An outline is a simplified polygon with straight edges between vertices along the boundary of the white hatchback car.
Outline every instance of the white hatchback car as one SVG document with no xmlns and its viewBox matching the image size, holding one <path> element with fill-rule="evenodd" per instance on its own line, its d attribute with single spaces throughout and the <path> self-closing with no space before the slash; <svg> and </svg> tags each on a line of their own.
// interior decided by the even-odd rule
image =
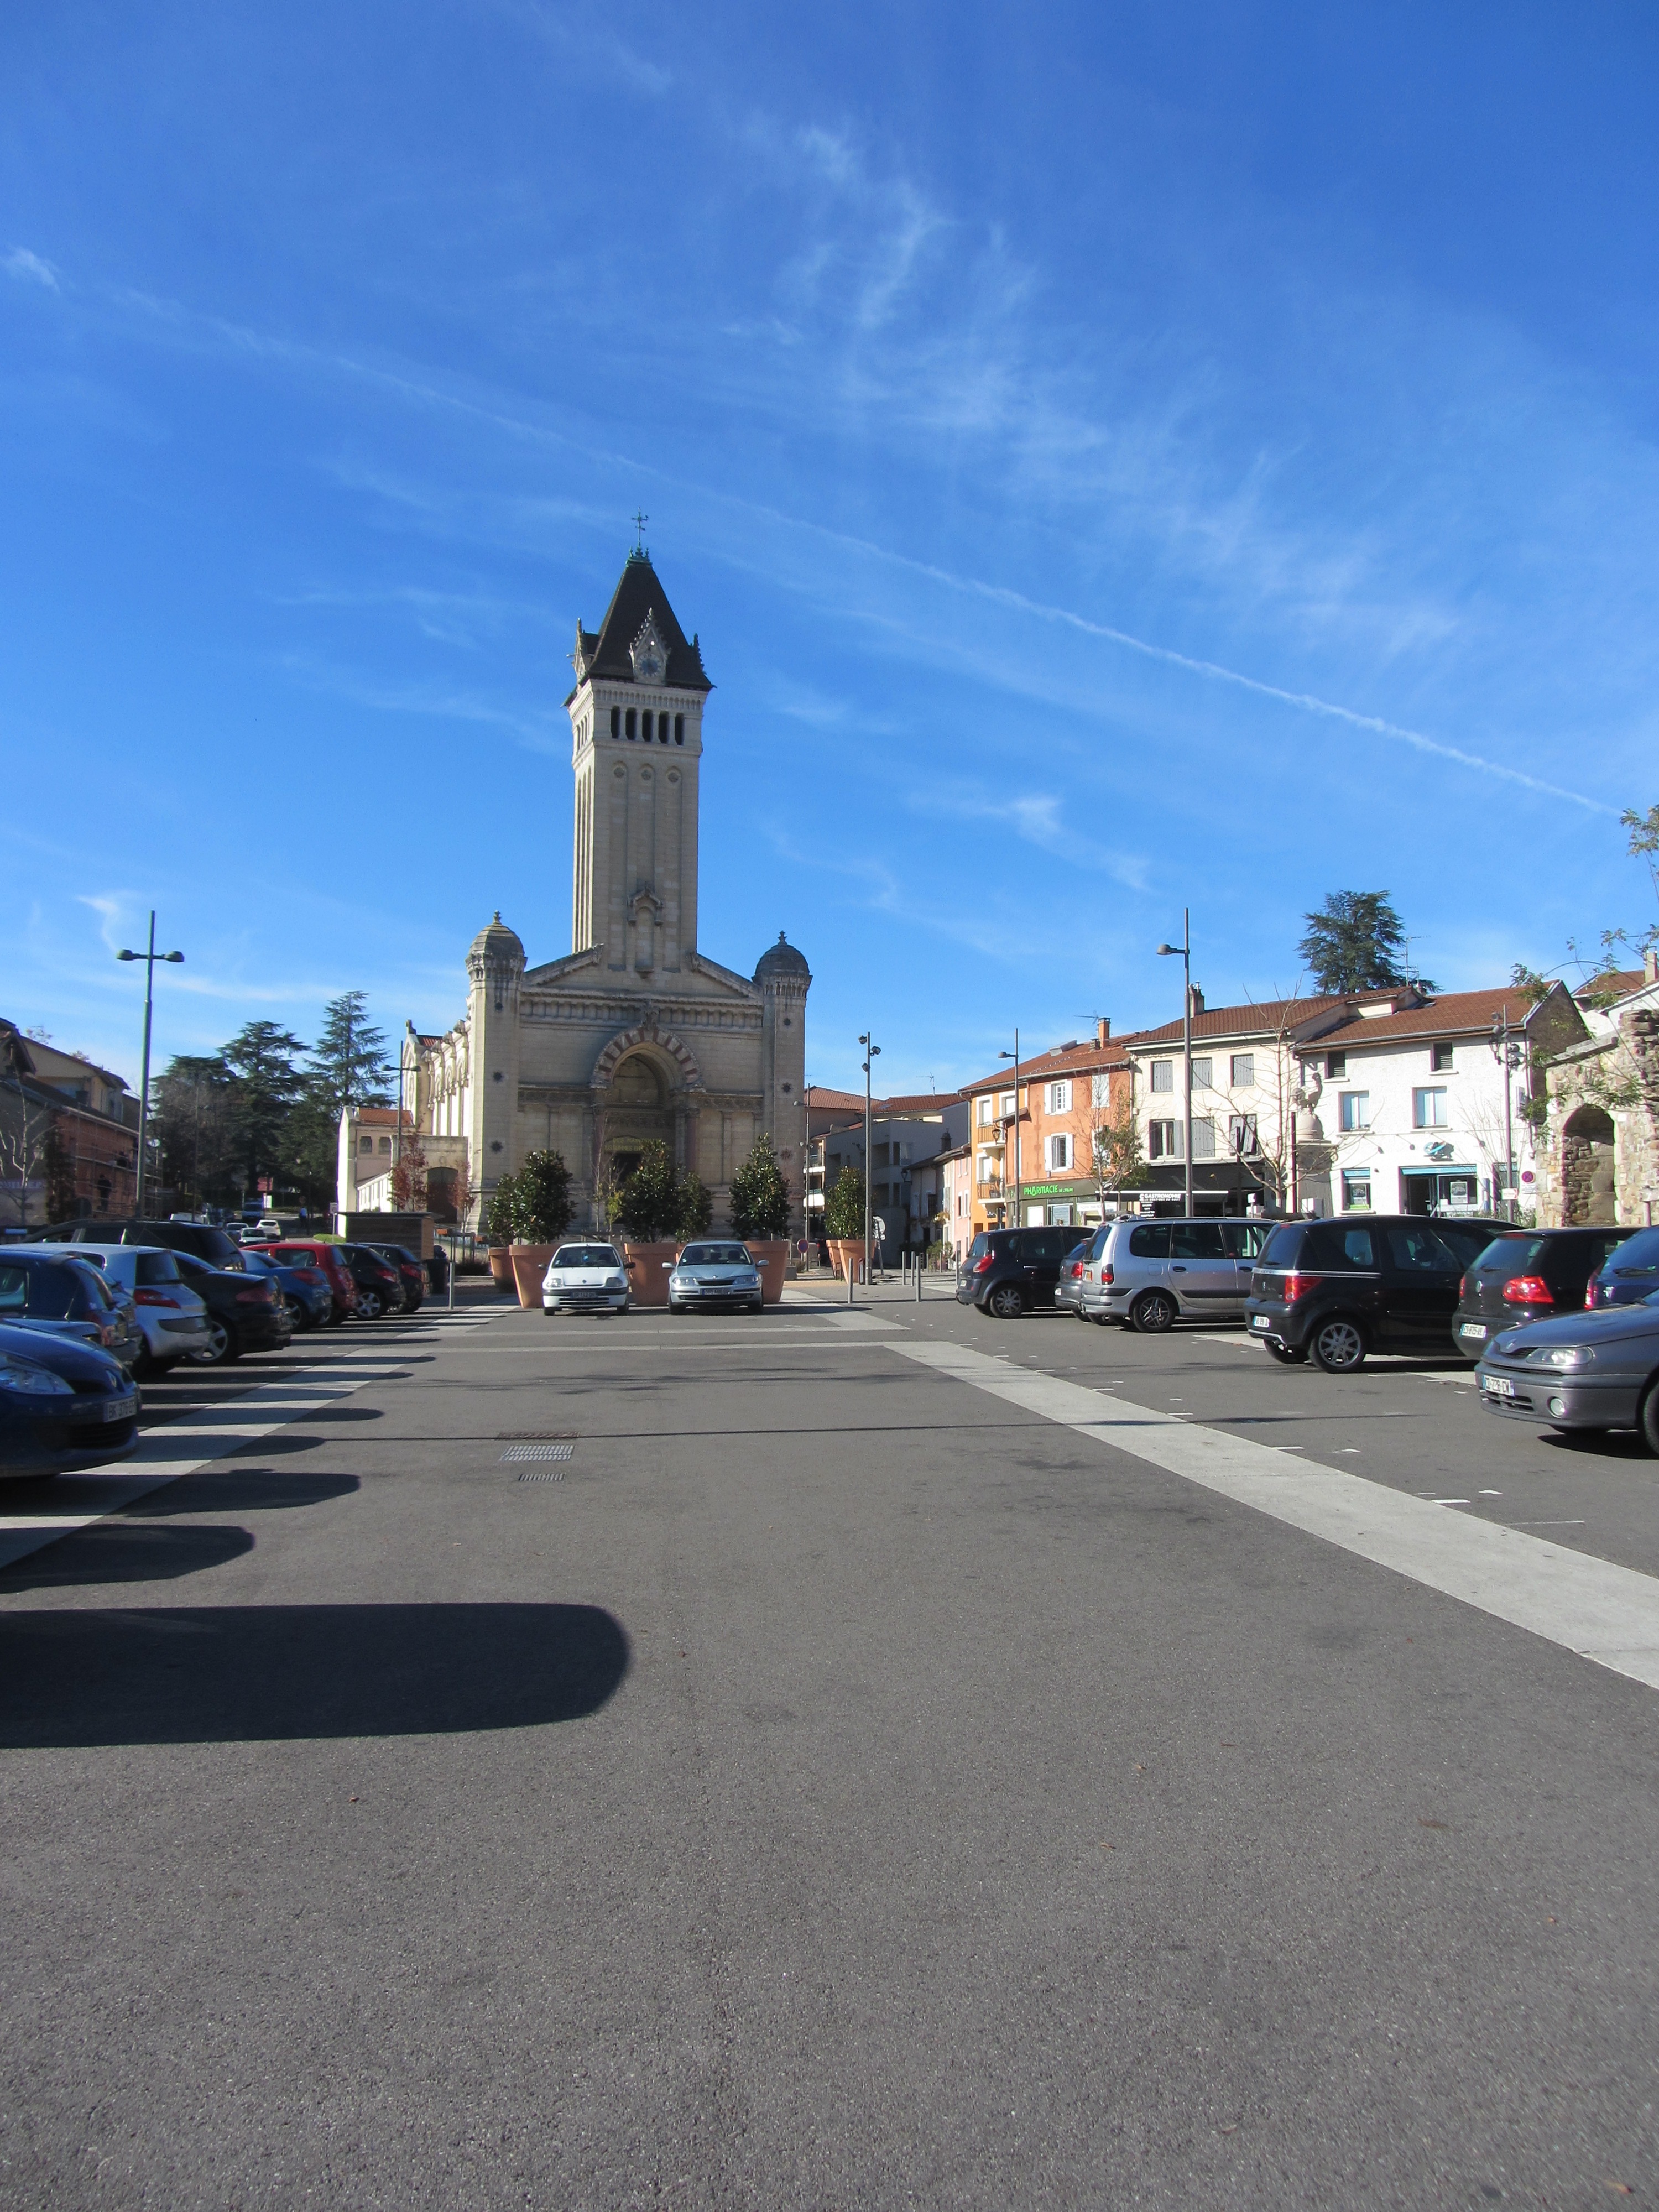
<svg viewBox="0 0 1659 2212">
<path fill-rule="evenodd" d="M 144 1340 L 144 1354 L 137 1371 L 146 1379 L 159 1376 L 189 1354 L 206 1349 L 210 1340 L 210 1320 L 204 1299 L 184 1282 L 175 1254 L 167 1248 L 117 1244 L 100 1246 L 78 1242 L 60 1246 L 46 1244 L 31 1247 L 90 1262 L 111 1285 L 119 1285 L 134 1301 L 135 1317 Z"/>
<path fill-rule="evenodd" d="M 603 1243 L 566 1243 L 555 1250 L 544 1278 L 542 1291 L 544 1313 L 550 1317 L 560 1312 L 626 1312 L 630 1302 L 623 1256 L 611 1245 Z"/>
</svg>

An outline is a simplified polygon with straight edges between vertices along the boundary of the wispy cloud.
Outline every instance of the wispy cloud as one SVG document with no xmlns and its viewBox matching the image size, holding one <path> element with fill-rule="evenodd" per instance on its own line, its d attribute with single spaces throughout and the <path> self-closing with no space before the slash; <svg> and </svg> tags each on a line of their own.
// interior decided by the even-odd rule
<svg viewBox="0 0 1659 2212">
<path fill-rule="evenodd" d="M 0 257 L 0 266 L 14 277 L 35 283 L 54 291 L 61 289 L 58 273 L 52 264 L 27 247 L 15 246 Z"/>
<path fill-rule="evenodd" d="M 1079 833 L 1076 803 L 1054 792 L 1026 790 L 1000 797 L 974 785 L 939 781 L 912 795 L 908 802 L 914 811 L 937 811 L 955 820 L 1004 823 L 1023 842 L 1076 866 L 1102 872 L 1132 890 L 1143 891 L 1147 888 L 1148 866 L 1144 856 L 1103 847 Z"/>
</svg>

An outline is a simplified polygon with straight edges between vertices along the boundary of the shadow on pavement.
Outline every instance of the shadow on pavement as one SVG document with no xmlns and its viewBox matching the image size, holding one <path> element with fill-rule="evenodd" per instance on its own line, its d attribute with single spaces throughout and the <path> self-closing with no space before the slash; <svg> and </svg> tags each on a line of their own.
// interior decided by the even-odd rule
<svg viewBox="0 0 1659 2212">
<path fill-rule="evenodd" d="M 222 1565 L 253 1549 L 253 1534 L 241 1528 L 144 1525 L 112 1518 L 75 1533 L 40 1552 L 28 1554 L 0 1571 L 0 1593 L 102 1584 L 169 1580 Z"/>
<path fill-rule="evenodd" d="M 626 1675 L 630 1651 L 623 1626 L 602 1608 L 579 1605 L 410 1604 L 0 1612 L 0 1747 L 13 1748 L 398 1735 L 532 1727 L 580 1717 L 603 1707 Z"/>
<path fill-rule="evenodd" d="M 171 1518 L 179 1516 L 293 1509 L 319 1504 L 353 1493 L 362 1486 L 356 1475 L 270 1470 L 254 1464 L 259 1448 L 249 1444 L 243 1451 L 123 1508 L 125 1518 Z"/>
</svg>

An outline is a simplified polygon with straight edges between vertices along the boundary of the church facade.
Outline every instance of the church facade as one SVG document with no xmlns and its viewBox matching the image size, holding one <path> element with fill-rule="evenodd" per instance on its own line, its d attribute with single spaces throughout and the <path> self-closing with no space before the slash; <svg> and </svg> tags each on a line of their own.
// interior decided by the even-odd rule
<svg viewBox="0 0 1659 2212">
<path fill-rule="evenodd" d="M 569 712 L 575 789 L 570 954 L 534 967 L 499 911 L 467 953 L 467 1013 L 445 1036 L 404 1036 L 404 1092 L 431 1164 L 465 1166 L 468 1221 L 477 1225 L 500 1178 L 543 1146 L 560 1152 L 572 1174 L 577 1224 L 600 1225 L 595 1200 L 602 1184 L 620 1185 L 650 1139 L 663 1140 L 681 1172 L 696 1171 L 712 1193 L 716 1225 L 726 1220 L 731 1177 L 761 1133 L 769 1135 L 799 1206 L 805 1161 L 805 1017 L 811 976 L 806 959 L 781 935 L 747 976 L 711 960 L 698 947 L 699 777 L 708 682 L 696 636 L 686 639 L 642 544 L 629 558 L 597 633 L 577 628 Z"/>
</svg>

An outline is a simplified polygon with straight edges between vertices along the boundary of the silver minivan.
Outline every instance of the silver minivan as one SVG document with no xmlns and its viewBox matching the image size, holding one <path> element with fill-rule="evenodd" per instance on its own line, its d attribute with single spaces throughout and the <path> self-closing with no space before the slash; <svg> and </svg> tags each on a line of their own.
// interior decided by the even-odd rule
<svg viewBox="0 0 1659 2212">
<path fill-rule="evenodd" d="M 1079 1312 L 1097 1323 L 1113 1320 L 1146 1333 L 1163 1333 L 1178 1320 L 1242 1320 L 1255 1260 L 1275 1223 L 1266 1219 L 1130 1216 L 1103 1225 L 1093 1239 L 1085 1262 Z"/>
</svg>

